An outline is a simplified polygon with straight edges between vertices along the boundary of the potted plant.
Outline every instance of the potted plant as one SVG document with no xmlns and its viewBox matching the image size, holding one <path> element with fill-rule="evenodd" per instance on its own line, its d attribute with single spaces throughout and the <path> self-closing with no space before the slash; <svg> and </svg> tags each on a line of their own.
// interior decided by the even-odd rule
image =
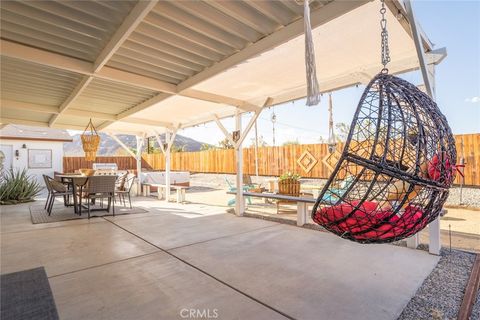
<svg viewBox="0 0 480 320">
<path fill-rule="evenodd" d="M 286 172 L 279 177 L 279 183 L 278 181 L 279 189 L 279 193 L 282 194 L 288 195 L 297 196 L 300 194 L 300 175 L 295 173 L 290 172 Z"/>
</svg>

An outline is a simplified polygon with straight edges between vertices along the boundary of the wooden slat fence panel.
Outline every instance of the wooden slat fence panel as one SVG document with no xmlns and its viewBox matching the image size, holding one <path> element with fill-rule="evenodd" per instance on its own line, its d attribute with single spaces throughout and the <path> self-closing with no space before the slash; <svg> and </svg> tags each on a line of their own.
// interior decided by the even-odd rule
<svg viewBox="0 0 480 320">
<path fill-rule="evenodd" d="M 270 146 L 258 148 L 258 156 L 259 174 L 267 176 L 277 176 L 287 171 L 299 173 L 302 177 L 321 178 L 328 178 L 330 171 L 327 166 L 322 163 L 322 159 L 328 154 L 328 146 L 324 144 L 305 144 L 303 145 L 290 145 L 274 147 Z M 195 152 L 173 152 L 171 158 L 172 170 L 208 173 L 223 173 L 232 174 L 236 173 L 235 164 L 235 153 L 233 149 L 220 149 Z M 464 157 L 466 162 L 465 173 L 465 185 L 473 185 L 480 186 L 480 134 L 455 135 L 458 158 Z M 142 167 L 152 170 L 165 170 L 165 161 L 163 154 L 143 154 Z M 64 157 L 64 172 L 72 172 L 80 168 L 91 168 L 93 162 L 86 161 L 81 157 Z M 136 169 L 136 164 L 133 157 L 98 157 L 95 162 L 116 162 L 120 169 Z M 243 149 L 243 166 L 245 174 L 255 175 L 255 151 L 252 147 Z M 318 161 L 310 173 L 304 173 L 296 161 L 305 150 L 309 151 Z M 461 177 L 457 175 L 455 182 L 458 185 L 461 181 Z M 342 150 L 344 145 L 340 144 L 337 150 Z"/>
</svg>

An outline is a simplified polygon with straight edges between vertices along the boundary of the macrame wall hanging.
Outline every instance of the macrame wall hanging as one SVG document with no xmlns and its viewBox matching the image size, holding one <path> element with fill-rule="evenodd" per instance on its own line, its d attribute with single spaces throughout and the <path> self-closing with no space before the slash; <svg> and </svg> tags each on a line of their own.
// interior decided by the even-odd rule
<svg viewBox="0 0 480 320">
<path fill-rule="evenodd" d="M 94 161 L 96 158 L 96 153 L 98 149 L 100 141 L 100 137 L 97 132 L 93 124 L 91 118 L 81 137 L 82 145 L 82 146 L 85 153 L 85 159 L 88 161 Z"/>
<path fill-rule="evenodd" d="M 381 17 L 382 71 L 371 80 L 361 98 L 351 124 L 349 133 L 339 160 L 325 186 L 319 195 L 312 212 L 312 219 L 327 230 L 343 238 L 362 243 L 380 243 L 397 241 L 411 236 L 420 231 L 439 216 L 454 178 L 456 167 L 456 150 L 453 135 L 445 117 L 433 100 L 414 85 L 388 73 L 387 65 L 390 60 L 385 16 L 386 8 L 382 0 Z"/>
</svg>

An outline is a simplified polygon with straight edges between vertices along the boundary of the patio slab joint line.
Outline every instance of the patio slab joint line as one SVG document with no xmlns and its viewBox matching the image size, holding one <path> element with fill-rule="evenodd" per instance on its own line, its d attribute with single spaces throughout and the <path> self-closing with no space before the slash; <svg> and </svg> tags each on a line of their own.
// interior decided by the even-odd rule
<svg viewBox="0 0 480 320">
<path fill-rule="evenodd" d="M 224 285 L 246 297 L 254 301 L 275 312 L 291 320 L 296 320 L 295 318 L 279 310 L 256 298 L 252 296 L 229 284 L 213 275 L 202 269 L 185 260 L 170 252 L 158 246 L 143 238 L 123 227 L 112 221 L 105 219 L 107 221 L 111 223 L 121 229 L 129 233 L 151 245 L 155 247 L 170 256 L 191 267 L 205 275 Z"/>
<path fill-rule="evenodd" d="M 156 248 L 157 250 L 153 252 L 143 254 L 136 256 L 126 258 L 118 260 L 112 261 L 97 265 L 83 268 L 63 273 L 50 276 L 48 276 L 48 279 L 58 277 L 83 271 L 97 268 L 109 265 L 126 261 L 138 258 L 141 258 L 150 255 L 161 253 L 162 251 L 158 250 L 158 248 Z"/>
<path fill-rule="evenodd" d="M 194 245 L 206 243 L 208 242 L 226 238 L 230 237 L 244 234 L 256 231 L 274 227 L 277 227 L 282 224 L 273 224 L 275 225 L 271 225 L 254 229 L 249 230 L 233 234 L 226 235 L 215 238 L 210 239 L 196 242 L 171 248 L 167 249 L 163 249 L 161 250 L 170 251 L 188 247 Z"/>
</svg>

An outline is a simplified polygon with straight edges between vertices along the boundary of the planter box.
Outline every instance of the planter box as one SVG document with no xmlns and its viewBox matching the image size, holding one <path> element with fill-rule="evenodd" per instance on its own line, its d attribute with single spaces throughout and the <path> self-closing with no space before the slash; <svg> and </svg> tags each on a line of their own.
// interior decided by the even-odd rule
<svg viewBox="0 0 480 320">
<path fill-rule="evenodd" d="M 300 181 L 293 179 L 284 179 L 286 180 L 281 180 L 278 182 L 279 190 L 279 194 L 281 194 L 293 196 L 299 196 L 300 194 Z"/>
</svg>

